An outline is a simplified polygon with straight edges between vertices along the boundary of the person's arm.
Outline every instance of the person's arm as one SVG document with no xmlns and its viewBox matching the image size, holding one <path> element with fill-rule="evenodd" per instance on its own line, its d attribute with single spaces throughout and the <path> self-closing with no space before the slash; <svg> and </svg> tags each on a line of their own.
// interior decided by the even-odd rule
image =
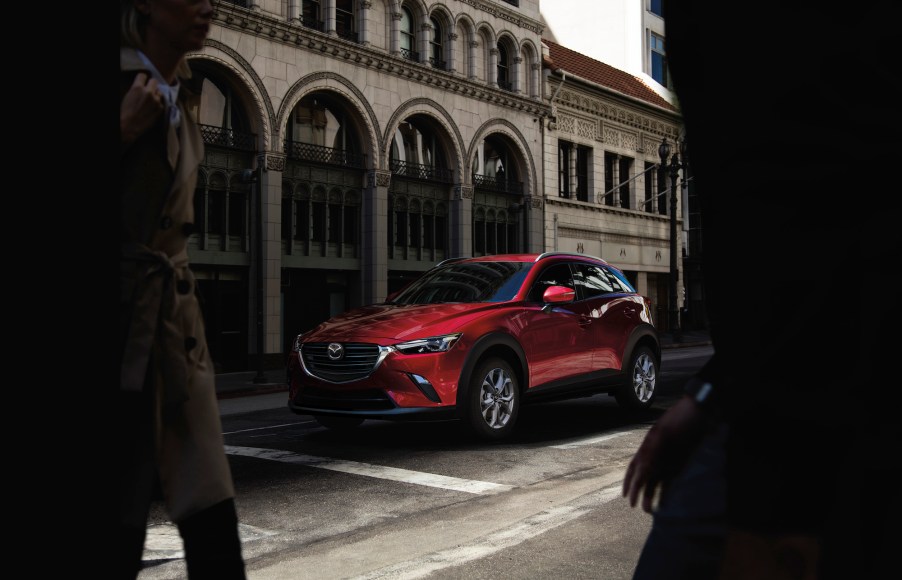
<svg viewBox="0 0 902 580">
<path fill-rule="evenodd" d="M 713 357 L 684 387 L 684 395 L 661 416 L 651 428 L 628 466 L 623 485 L 623 496 L 628 498 L 631 506 L 635 507 L 641 493 L 643 510 L 651 513 L 655 496 L 660 488 L 665 487 L 680 471 L 702 438 L 710 421 L 715 415 L 717 399 L 715 387 L 716 364 Z"/>
</svg>

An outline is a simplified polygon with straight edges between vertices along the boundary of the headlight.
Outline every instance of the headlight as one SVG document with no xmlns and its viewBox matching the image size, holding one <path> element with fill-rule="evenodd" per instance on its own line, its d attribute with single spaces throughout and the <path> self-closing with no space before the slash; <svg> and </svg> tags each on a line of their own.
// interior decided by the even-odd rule
<svg viewBox="0 0 902 580">
<path fill-rule="evenodd" d="M 456 333 L 445 335 L 414 340 L 398 344 L 393 346 L 394 349 L 404 354 L 417 354 L 446 352 L 453 346 L 462 335 L 461 333 Z"/>
<path fill-rule="evenodd" d="M 295 339 L 292 348 L 292 352 L 299 352 L 300 348 L 301 340 L 307 333 L 306 332 L 298 335 Z"/>
</svg>

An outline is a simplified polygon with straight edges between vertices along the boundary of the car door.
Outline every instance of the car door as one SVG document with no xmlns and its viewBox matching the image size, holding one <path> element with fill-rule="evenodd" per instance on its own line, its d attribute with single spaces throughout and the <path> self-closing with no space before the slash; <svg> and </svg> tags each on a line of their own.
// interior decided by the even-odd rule
<svg viewBox="0 0 902 580">
<path fill-rule="evenodd" d="M 614 370 L 618 371 L 622 368 L 624 352 L 627 340 L 638 319 L 638 311 L 641 307 L 636 301 L 635 295 L 623 288 L 619 281 L 602 266 L 586 263 L 581 263 L 574 266 L 574 281 L 578 297 L 591 322 L 587 325 L 593 346 L 592 366 L 595 371 Z"/>
<path fill-rule="evenodd" d="M 574 289 L 572 272 L 568 263 L 551 264 L 540 272 L 529 291 L 524 311 L 526 316 L 520 337 L 530 367 L 530 389 L 558 380 L 572 378 L 590 372 L 592 368 L 593 346 L 588 324 L 590 320 L 584 305 L 577 301 L 546 306 L 542 298 L 544 291 L 551 286 L 563 286 Z"/>
</svg>

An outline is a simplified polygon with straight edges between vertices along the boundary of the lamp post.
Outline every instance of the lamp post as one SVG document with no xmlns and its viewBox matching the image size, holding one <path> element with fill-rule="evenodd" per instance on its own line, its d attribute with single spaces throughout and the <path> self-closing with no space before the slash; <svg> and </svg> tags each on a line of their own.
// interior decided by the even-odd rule
<svg viewBox="0 0 902 580">
<path fill-rule="evenodd" d="M 670 157 L 669 170 L 671 179 L 670 194 L 670 262 L 669 288 L 669 328 L 673 336 L 674 342 L 681 342 L 681 333 L 677 295 L 677 286 L 678 276 L 677 259 L 678 253 L 676 216 L 677 212 L 677 180 L 680 168 L 679 156 L 676 152 L 671 156 L 671 146 L 665 137 L 659 147 L 659 156 L 661 160 L 661 170 L 664 171 L 667 166 L 667 158 Z"/>
</svg>

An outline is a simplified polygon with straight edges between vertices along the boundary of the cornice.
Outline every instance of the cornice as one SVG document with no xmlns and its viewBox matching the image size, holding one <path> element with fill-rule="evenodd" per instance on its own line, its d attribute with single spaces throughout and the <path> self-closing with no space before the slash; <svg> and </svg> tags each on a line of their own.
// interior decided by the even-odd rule
<svg viewBox="0 0 902 580">
<path fill-rule="evenodd" d="M 666 122 L 652 116 L 637 111 L 635 107 L 629 107 L 612 103 L 606 100 L 586 96 L 572 90 L 562 89 L 556 100 L 559 107 L 581 112 L 604 120 L 616 122 L 622 126 L 630 127 L 641 130 L 670 136 L 678 133 L 679 117 L 678 113 L 673 113 L 674 122 Z"/>
<path fill-rule="evenodd" d="M 464 3 L 472 7 L 522 28 L 529 30 L 540 35 L 540 37 L 545 28 L 537 21 L 523 17 L 522 15 L 512 10 L 502 6 L 494 4 L 490 4 L 477 0 L 460 0 Z"/>
<path fill-rule="evenodd" d="M 550 107 L 539 101 L 511 93 L 443 71 L 401 57 L 388 54 L 333 36 L 261 13 L 238 7 L 229 3 L 216 4 L 213 20 L 214 25 L 254 35 L 286 46 L 290 46 L 313 53 L 329 54 L 337 59 L 341 59 L 406 80 L 457 93 L 464 96 L 535 116 L 550 117 Z M 463 0 L 472 5 L 504 12 L 503 9 L 472 0 Z"/>
</svg>

